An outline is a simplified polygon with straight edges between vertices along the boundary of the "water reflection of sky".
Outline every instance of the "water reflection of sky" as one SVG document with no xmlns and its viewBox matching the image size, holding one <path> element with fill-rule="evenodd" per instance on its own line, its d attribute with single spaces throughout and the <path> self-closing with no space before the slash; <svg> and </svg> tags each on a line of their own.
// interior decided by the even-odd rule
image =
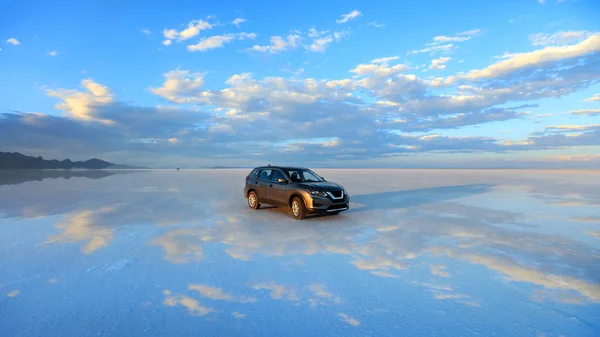
<svg viewBox="0 0 600 337">
<path fill-rule="evenodd" d="M 600 329 L 600 236 L 600 172 L 570 172 L 395 170 L 320 170 L 321 175 L 345 185 L 351 194 L 352 209 L 340 215 L 296 221 L 286 212 L 276 208 L 249 211 L 241 194 L 245 170 L 202 170 L 194 171 L 152 171 L 98 176 L 38 177 L 0 180 L 0 335 L 237 335 L 241 336 L 290 335 L 307 336 L 338 335 L 496 335 L 597 336 Z"/>
</svg>

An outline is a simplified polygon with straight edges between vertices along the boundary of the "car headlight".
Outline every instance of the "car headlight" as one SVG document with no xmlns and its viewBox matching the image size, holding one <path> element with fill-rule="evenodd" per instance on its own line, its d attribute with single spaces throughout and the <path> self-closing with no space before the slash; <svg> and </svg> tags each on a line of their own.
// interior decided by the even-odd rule
<svg viewBox="0 0 600 337">
<path fill-rule="evenodd" d="M 310 195 L 315 196 L 319 196 L 326 197 L 327 195 L 327 193 L 323 191 L 307 190 L 307 193 L 308 191 Z"/>
</svg>

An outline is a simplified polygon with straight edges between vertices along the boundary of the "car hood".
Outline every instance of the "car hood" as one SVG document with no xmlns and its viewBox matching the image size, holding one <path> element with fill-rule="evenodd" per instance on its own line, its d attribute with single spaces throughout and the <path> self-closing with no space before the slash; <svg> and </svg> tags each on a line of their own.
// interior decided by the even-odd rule
<svg viewBox="0 0 600 337">
<path fill-rule="evenodd" d="M 312 190 L 327 191 L 339 191 L 343 189 L 344 188 L 340 185 L 332 182 L 304 182 L 298 183 L 298 187 Z"/>
</svg>

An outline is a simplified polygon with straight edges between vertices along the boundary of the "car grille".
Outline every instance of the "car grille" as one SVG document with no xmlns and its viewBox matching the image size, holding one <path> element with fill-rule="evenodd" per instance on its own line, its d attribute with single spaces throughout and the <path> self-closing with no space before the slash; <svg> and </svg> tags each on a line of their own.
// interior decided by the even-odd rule
<svg viewBox="0 0 600 337">
<path fill-rule="evenodd" d="M 326 192 L 334 199 L 339 199 L 343 198 L 344 195 L 343 190 L 341 191 L 336 191 Z"/>
</svg>

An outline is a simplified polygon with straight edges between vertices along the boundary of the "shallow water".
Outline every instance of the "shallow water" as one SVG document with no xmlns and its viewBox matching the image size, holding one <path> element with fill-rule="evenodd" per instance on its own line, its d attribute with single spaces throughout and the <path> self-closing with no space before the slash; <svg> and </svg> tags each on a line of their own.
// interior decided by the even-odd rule
<svg viewBox="0 0 600 337">
<path fill-rule="evenodd" d="M 323 169 L 316 172 L 345 186 L 351 196 L 351 209 L 336 216 L 316 217 L 296 222 L 288 211 L 272 207 L 251 211 L 241 193 L 247 170 L 168 170 L 60 173 L 37 171 L 0 173 L 0 336 L 134 335 L 307 336 L 339 335 L 397 336 L 401 335 L 600 336 L 600 171 L 456 170 L 345 170 Z"/>
</svg>

